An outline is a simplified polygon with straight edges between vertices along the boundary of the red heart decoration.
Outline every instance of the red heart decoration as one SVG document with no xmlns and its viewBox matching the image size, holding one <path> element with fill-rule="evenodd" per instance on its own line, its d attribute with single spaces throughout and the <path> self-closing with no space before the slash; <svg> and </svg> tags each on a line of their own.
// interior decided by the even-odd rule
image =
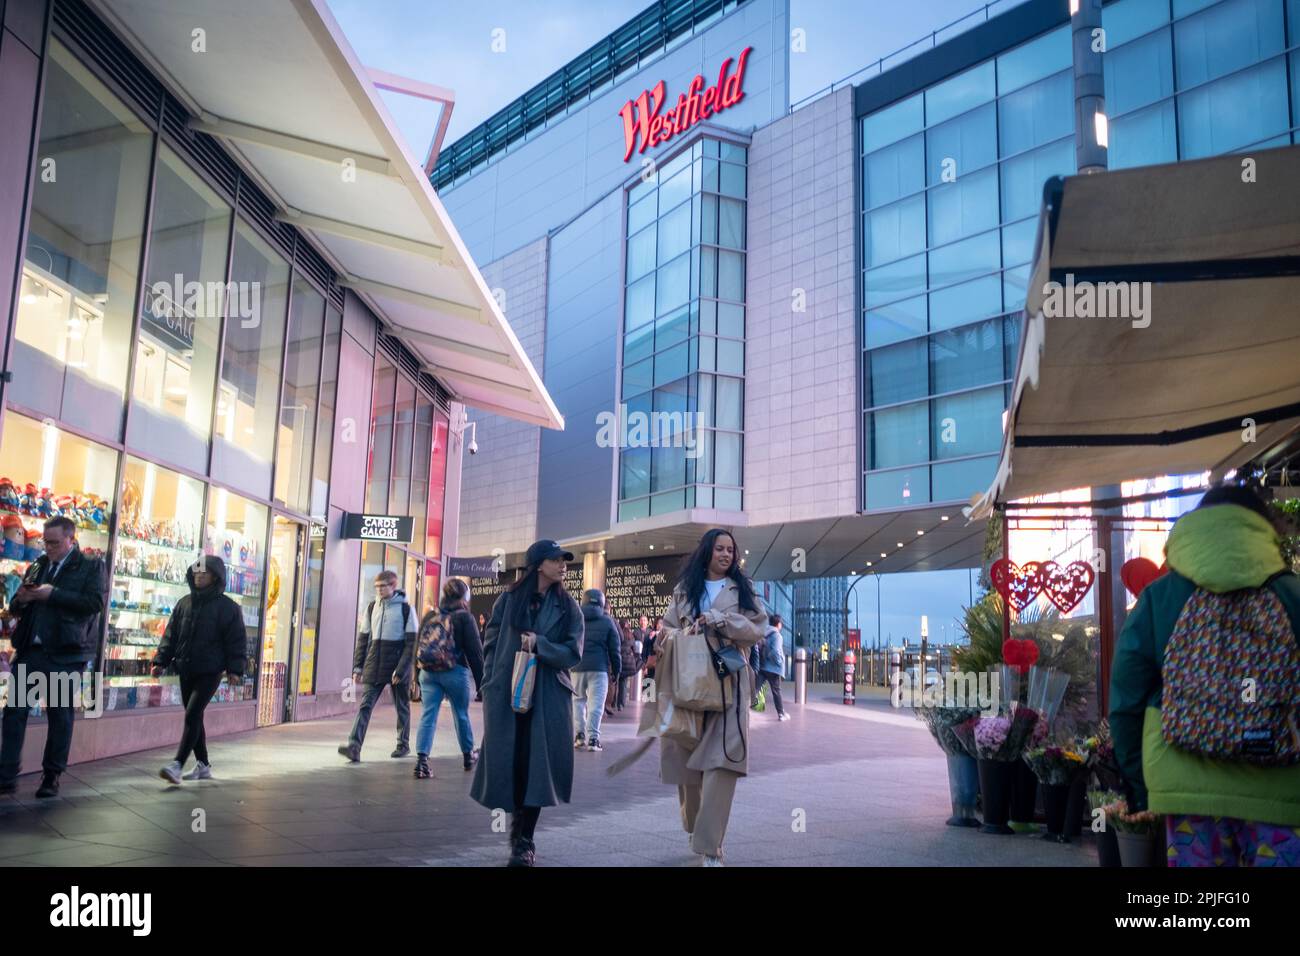
<svg viewBox="0 0 1300 956">
<path fill-rule="evenodd" d="M 1030 605 L 1043 588 L 1043 579 L 1038 562 L 1031 562 L 1022 567 L 1004 557 L 995 562 L 990 569 L 990 577 L 995 589 L 1007 602 L 1013 608 L 1018 612 Z"/>
<path fill-rule="evenodd" d="M 1013 639 L 1005 640 L 1002 650 L 1004 663 L 1017 669 L 1021 674 L 1025 674 L 1037 661 L 1039 654 L 1039 648 L 1034 641 L 1027 639 Z"/>
<path fill-rule="evenodd" d="M 1091 588 L 1095 579 L 1095 572 L 1089 563 L 1082 561 L 1075 561 L 1063 568 L 1054 561 L 1047 561 L 1041 567 L 1041 571 L 1044 590 L 1049 600 L 1063 613 L 1067 613 L 1079 604 Z"/>
<path fill-rule="evenodd" d="M 1157 567 L 1153 561 L 1144 557 L 1137 557 L 1124 563 L 1121 569 L 1121 579 L 1128 591 L 1136 597 L 1140 596 L 1145 587 L 1165 574 L 1168 569 L 1164 565 Z"/>
</svg>

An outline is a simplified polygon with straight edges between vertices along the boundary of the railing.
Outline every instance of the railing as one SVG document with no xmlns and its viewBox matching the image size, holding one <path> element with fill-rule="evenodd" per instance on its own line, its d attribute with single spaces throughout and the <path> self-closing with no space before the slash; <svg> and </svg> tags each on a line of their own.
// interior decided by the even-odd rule
<svg viewBox="0 0 1300 956">
<path fill-rule="evenodd" d="M 865 649 L 857 653 L 857 660 L 855 664 L 855 685 L 887 687 L 893 651 L 883 648 L 879 650 Z M 948 644 L 927 648 L 925 667 L 921 667 L 920 650 L 914 648 L 900 653 L 900 666 L 904 672 L 915 667 L 917 675 L 923 675 L 927 669 L 936 669 L 941 677 L 953 669 L 952 654 L 953 647 Z M 842 650 L 830 655 L 823 661 L 819 655 L 810 651 L 808 682 L 824 684 L 842 684 L 844 659 Z M 788 667 L 793 676 L 791 660 Z"/>
<path fill-rule="evenodd" d="M 842 78 L 792 104 L 789 109 L 790 113 L 847 85 L 855 85 L 871 77 L 880 75 L 886 71 L 956 36 L 1025 1 L 1021 0 L 995 0 L 969 14 L 940 28 L 904 47 L 879 59 L 874 63 Z"/>
</svg>

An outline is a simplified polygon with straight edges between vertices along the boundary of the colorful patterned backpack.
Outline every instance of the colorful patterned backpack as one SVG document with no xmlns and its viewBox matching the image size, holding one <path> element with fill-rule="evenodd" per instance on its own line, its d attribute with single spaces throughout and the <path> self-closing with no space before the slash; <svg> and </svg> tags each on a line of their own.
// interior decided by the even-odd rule
<svg viewBox="0 0 1300 956">
<path fill-rule="evenodd" d="M 1300 763 L 1300 655 L 1291 620 L 1272 586 L 1273 578 L 1264 587 L 1217 594 L 1198 588 L 1182 610 L 1166 646 L 1163 668 L 1162 720 L 1165 743 L 1205 758 L 1280 767 Z"/>
</svg>

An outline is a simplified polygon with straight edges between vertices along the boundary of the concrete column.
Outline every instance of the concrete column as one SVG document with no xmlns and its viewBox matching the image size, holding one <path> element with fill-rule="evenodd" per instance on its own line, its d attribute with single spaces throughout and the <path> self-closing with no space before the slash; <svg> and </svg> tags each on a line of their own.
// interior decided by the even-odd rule
<svg viewBox="0 0 1300 956">
<path fill-rule="evenodd" d="M 1073 64 L 1075 95 L 1076 166 L 1081 174 L 1107 170 L 1108 164 L 1108 149 L 1098 139 L 1098 115 L 1105 124 L 1104 85 L 1102 51 L 1105 47 L 1104 35 L 1101 31 L 1102 0 L 1070 0 L 1072 15 Z M 1106 135 L 1104 125 L 1101 132 Z"/>
<path fill-rule="evenodd" d="M 605 582 L 605 568 L 606 560 L 604 555 L 597 551 L 583 554 L 583 589 L 598 589 L 604 592 Z"/>
</svg>

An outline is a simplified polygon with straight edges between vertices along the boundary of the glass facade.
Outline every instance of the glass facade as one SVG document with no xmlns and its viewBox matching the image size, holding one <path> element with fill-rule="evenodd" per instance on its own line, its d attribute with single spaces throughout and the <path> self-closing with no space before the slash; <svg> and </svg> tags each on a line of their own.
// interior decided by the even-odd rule
<svg viewBox="0 0 1300 956">
<path fill-rule="evenodd" d="M 1017 357 L 1019 327 L 1045 179 L 1075 172 L 1071 40 L 1067 24 L 861 118 L 864 500 L 868 510 L 964 500 L 990 482 L 1002 443 L 1001 419 Z M 1288 91 L 1288 65 L 1295 86 L 1300 0 L 1118 0 L 1103 7 L 1106 46 L 1103 61 L 1112 168 L 1197 158 L 1217 153 L 1285 145 L 1296 135 L 1295 89 Z"/>
<path fill-rule="evenodd" d="M 627 423 L 627 438 L 620 451 L 618 520 L 623 521 L 695 507 L 738 510 L 742 507 L 743 395 L 745 307 L 746 147 L 705 137 L 667 161 L 628 190 L 621 400 Z"/>
</svg>

